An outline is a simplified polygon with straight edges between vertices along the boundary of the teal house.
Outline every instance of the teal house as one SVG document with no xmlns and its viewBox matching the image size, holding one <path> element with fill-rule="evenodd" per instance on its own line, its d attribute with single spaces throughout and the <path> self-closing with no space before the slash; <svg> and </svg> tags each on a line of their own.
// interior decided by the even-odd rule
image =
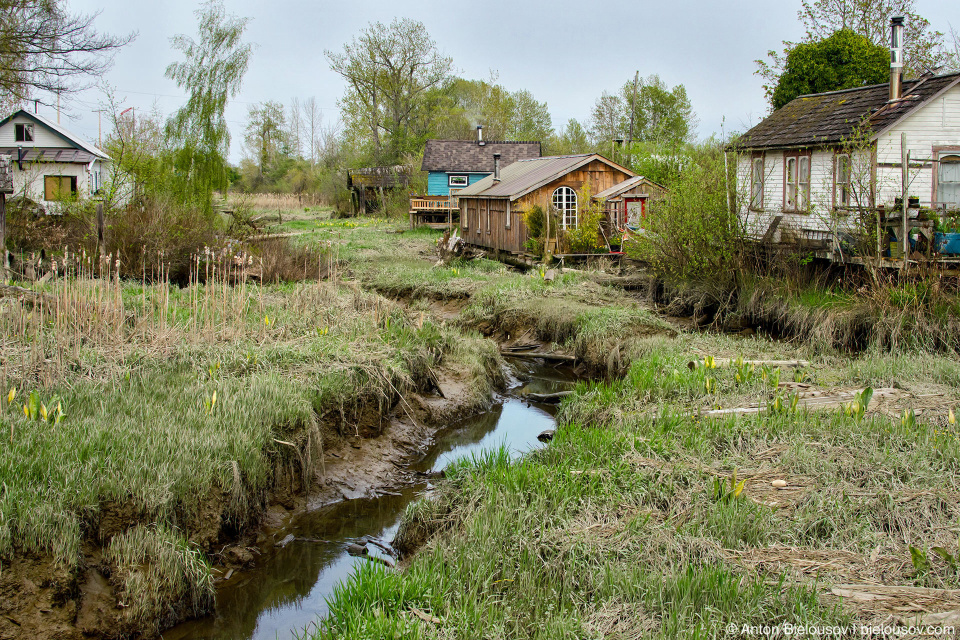
<svg viewBox="0 0 960 640">
<path fill-rule="evenodd" d="M 421 169 L 428 173 L 428 196 L 449 196 L 493 173 L 494 169 L 494 153 L 500 154 L 501 166 L 505 167 L 516 161 L 541 157 L 541 142 L 501 141 L 483 141 L 482 136 L 482 127 L 477 127 L 477 140 L 427 140 Z"/>
</svg>

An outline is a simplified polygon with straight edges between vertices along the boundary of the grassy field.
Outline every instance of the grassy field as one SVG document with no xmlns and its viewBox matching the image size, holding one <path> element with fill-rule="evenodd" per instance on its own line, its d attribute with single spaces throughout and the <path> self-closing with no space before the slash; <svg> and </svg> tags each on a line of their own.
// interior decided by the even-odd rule
<svg viewBox="0 0 960 640">
<path fill-rule="evenodd" d="M 711 369 L 711 358 L 793 359 L 810 353 L 766 340 L 683 334 L 675 338 L 651 337 L 623 379 L 583 384 L 562 407 L 557 434 L 548 447 L 515 462 L 502 452 L 457 465 L 437 494 L 410 507 L 398 540 L 400 546 L 424 545 L 400 574 L 366 566 L 341 588 L 315 638 L 425 637 L 430 638 L 654 638 L 739 637 L 742 625 L 822 625 L 934 623 L 958 607 L 960 507 L 960 435 L 948 416 L 956 405 L 960 366 L 955 359 L 919 354 L 868 354 L 853 358 L 819 355 L 803 368 L 726 364 Z M 790 398 L 801 383 L 822 389 L 900 386 L 901 395 L 873 401 L 865 412 L 856 410 L 852 401 L 817 412 L 793 404 Z M 759 401 L 761 412 L 710 417 L 704 412 Z"/>
<path fill-rule="evenodd" d="M 37 295 L 6 303 L 0 319 L 4 336 L 0 349 L 3 396 L 0 465 L 0 563 L 8 564 L 22 553 L 50 557 L 69 572 L 82 568 L 85 543 L 102 546 L 122 598 L 134 604 L 126 610 L 130 620 L 151 620 L 170 602 L 189 600 L 198 614 L 211 605 L 212 586 L 207 557 L 213 543 L 256 522 L 272 490 L 307 491 L 322 458 L 324 442 L 352 435 L 365 411 L 385 415 L 403 394 L 429 386 L 430 370 L 451 369 L 462 375 L 473 395 L 466 402 L 483 403 L 491 390 L 500 360 L 492 343 L 439 323 L 338 278 L 326 282 L 261 286 L 247 283 L 240 273 L 247 263 L 229 256 L 206 265 L 207 282 L 186 287 L 126 282 L 115 278 L 90 279 L 82 264 L 71 264 L 55 278 L 33 288 Z"/>
<path fill-rule="evenodd" d="M 397 573 L 369 564 L 340 588 L 317 638 L 433 637 L 480 638 L 723 637 L 726 624 L 894 622 L 960 609 L 958 432 L 950 413 L 958 401 L 960 366 L 955 358 L 914 351 L 921 344 L 904 340 L 892 354 L 878 341 L 858 356 L 844 355 L 827 338 L 803 343 L 681 332 L 655 314 L 644 300 L 581 272 L 518 271 L 486 258 L 434 264 L 437 233 L 373 219 L 331 220 L 325 212 L 289 210 L 277 231 L 312 258 L 298 272 L 322 274 L 325 281 L 259 285 L 247 276 L 267 273 L 239 248 L 199 257 L 187 286 L 174 286 L 155 273 L 154 284 L 107 277 L 92 279 L 84 256 L 58 256 L 57 273 L 22 299 L 5 297 L 0 314 L 0 403 L 0 571 L 22 556 L 45 557 L 76 576 L 91 559 L 91 545 L 125 603 L 129 628 L 154 628 L 172 602 L 187 616 L 208 611 L 212 603 L 211 547 L 256 523 L 272 491 L 308 491 L 327 441 L 353 435 L 364 413 L 384 414 L 405 394 L 424 389 L 435 369 L 454 369 L 467 378 L 473 404 L 482 404 L 499 374 L 498 342 L 541 342 L 545 348 L 576 355 L 601 381 L 582 383 L 561 408 L 557 435 L 549 446 L 516 462 L 501 451 L 455 466 L 433 496 L 409 507 L 397 545 L 420 551 Z M 849 293 L 813 292 L 793 301 L 819 314 L 852 304 Z M 807 401 L 838 390 L 848 392 L 843 402 L 817 412 Z M 740 360 L 806 360 L 801 366 L 755 365 Z M 762 298 L 737 304 L 772 317 Z M 753 404 L 754 413 L 709 413 Z M 878 390 L 866 409 L 862 388 Z"/>
</svg>

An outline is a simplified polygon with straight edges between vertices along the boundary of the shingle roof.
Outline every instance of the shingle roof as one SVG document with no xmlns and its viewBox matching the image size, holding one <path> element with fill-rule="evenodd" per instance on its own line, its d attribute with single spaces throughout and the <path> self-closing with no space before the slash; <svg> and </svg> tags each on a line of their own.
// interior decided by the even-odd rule
<svg viewBox="0 0 960 640">
<path fill-rule="evenodd" d="M 596 159 L 604 162 L 628 174 L 633 174 L 629 170 L 616 164 L 597 154 L 581 154 L 577 155 L 544 157 L 518 161 L 501 169 L 501 180 L 495 183 L 492 174 L 458 192 L 458 197 L 481 195 L 485 197 L 504 197 L 515 200 Z"/>
<path fill-rule="evenodd" d="M 56 133 L 65 140 L 94 157 L 109 159 L 109 156 L 105 152 L 76 135 L 54 122 L 39 114 L 32 113 L 24 109 L 19 109 L 7 117 L 0 121 L 0 126 L 2 126 L 18 115 L 23 115 L 43 125 Z M 75 163 L 80 160 L 74 160 Z"/>
<path fill-rule="evenodd" d="M 643 176 L 633 176 L 593 196 L 596 199 L 610 199 L 615 197 L 644 182 L 654 185 L 663 189 L 664 187 L 647 179 Z"/>
<path fill-rule="evenodd" d="M 742 149 L 812 147 L 835 143 L 851 137 L 858 125 L 867 117 L 874 136 L 878 135 L 917 108 L 960 81 L 960 73 L 932 76 L 904 83 L 903 99 L 889 103 L 889 84 L 882 84 L 818 94 L 800 96 L 772 114 L 741 136 L 735 147 Z"/>
<path fill-rule="evenodd" d="M 493 153 L 501 153 L 501 168 L 523 159 L 536 158 L 541 157 L 541 142 L 490 141 L 480 145 L 476 140 L 427 140 L 421 168 L 425 171 L 467 172 L 488 173 L 494 170 Z"/>
</svg>

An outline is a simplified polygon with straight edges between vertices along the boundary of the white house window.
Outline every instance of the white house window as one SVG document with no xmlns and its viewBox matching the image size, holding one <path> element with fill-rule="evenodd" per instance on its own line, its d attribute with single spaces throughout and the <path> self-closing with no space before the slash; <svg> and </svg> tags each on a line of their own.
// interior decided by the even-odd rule
<svg viewBox="0 0 960 640">
<path fill-rule="evenodd" d="M 569 187 L 564 186 L 556 189 L 553 194 L 552 199 L 553 206 L 560 214 L 564 229 L 577 227 L 577 196 L 575 191 Z"/>
<path fill-rule="evenodd" d="M 838 155 L 836 158 L 835 191 L 836 195 L 836 208 L 846 208 L 850 207 L 852 202 L 851 193 L 851 160 L 849 155 Z"/>
<path fill-rule="evenodd" d="M 785 157 L 785 193 L 784 210 L 802 212 L 808 209 L 810 190 L 810 157 L 805 154 Z"/>
<path fill-rule="evenodd" d="M 44 176 L 44 200 L 49 201 L 55 201 L 65 199 L 77 194 L 77 176 L 57 176 Z"/>
<path fill-rule="evenodd" d="M 938 164 L 937 201 L 941 203 L 946 203 L 952 208 L 956 208 L 960 207 L 960 154 L 941 157 Z"/>
<path fill-rule="evenodd" d="M 30 123 L 17 123 L 15 126 L 15 142 L 34 142 L 34 125 Z"/>
<path fill-rule="evenodd" d="M 468 186 L 469 180 L 469 176 L 465 175 L 448 175 L 448 186 L 451 187 L 463 188 Z"/>
<path fill-rule="evenodd" d="M 764 166 L 763 157 L 757 157 L 752 159 L 751 180 L 751 209 L 756 210 L 762 210 L 763 206 L 764 174 L 763 176 Z"/>
</svg>

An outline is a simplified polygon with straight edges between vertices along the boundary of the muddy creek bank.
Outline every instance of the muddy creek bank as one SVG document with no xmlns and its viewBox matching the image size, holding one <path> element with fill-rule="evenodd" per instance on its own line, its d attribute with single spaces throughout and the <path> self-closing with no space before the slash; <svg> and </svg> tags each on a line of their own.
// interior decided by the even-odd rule
<svg viewBox="0 0 960 640">
<path fill-rule="evenodd" d="M 217 614 L 187 622 L 165 632 L 162 637 L 168 640 L 261 640 L 293 637 L 294 633 L 312 625 L 327 609 L 326 598 L 331 596 L 336 585 L 349 576 L 355 564 L 371 560 L 352 556 L 345 550 L 348 544 L 364 544 L 366 536 L 388 544 L 394 537 L 405 507 L 432 486 L 425 474 L 440 471 L 453 460 L 505 445 L 516 456 L 542 445 L 536 440 L 539 433 L 554 426 L 554 406 L 527 402 L 523 398 L 529 393 L 550 393 L 571 389 L 576 377 L 569 368 L 548 366 L 535 362 L 514 362 L 510 390 L 487 410 L 469 418 L 453 422 L 438 431 L 424 454 L 411 460 L 408 470 L 422 479 L 393 489 L 308 510 L 292 519 L 278 539 L 293 536 L 293 540 L 260 558 L 255 567 L 223 582 L 217 592 Z M 368 556 L 386 558 L 386 554 L 374 544 L 366 544 Z"/>
</svg>

